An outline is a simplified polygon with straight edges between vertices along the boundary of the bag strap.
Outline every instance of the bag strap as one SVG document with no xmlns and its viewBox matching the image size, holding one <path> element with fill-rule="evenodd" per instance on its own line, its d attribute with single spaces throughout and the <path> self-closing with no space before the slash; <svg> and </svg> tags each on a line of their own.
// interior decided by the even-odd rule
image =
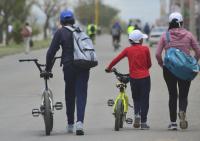
<svg viewBox="0 0 200 141">
<path fill-rule="evenodd" d="M 64 27 L 73 32 L 75 32 L 75 28 L 74 28 L 70 26 L 64 26 Z"/>
<path fill-rule="evenodd" d="M 167 30 L 166 35 L 167 43 L 170 43 L 170 32 L 168 31 Z"/>
<path fill-rule="evenodd" d="M 64 26 L 64 27 L 73 32 L 76 32 L 79 33 L 83 31 L 79 28 L 81 27 L 75 26 Z"/>
</svg>

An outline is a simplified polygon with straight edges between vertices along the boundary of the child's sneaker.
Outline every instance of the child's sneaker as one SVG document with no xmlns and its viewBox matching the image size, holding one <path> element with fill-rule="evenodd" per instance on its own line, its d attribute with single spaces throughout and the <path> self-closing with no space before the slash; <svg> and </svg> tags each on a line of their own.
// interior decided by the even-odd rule
<svg viewBox="0 0 200 141">
<path fill-rule="evenodd" d="M 140 126 L 140 115 L 135 115 L 135 117 L 133 127 L 135 128 L 139 128 Z"/>
<path fill-rule="evenodd" d="M 74 127 L 74 125 L 72 124 L 68 124 L 67 129 L 68 133 L 73 133 Z"/>
<path fill-rule="evenodd" d="M 186 120 L 186 113 L 182 111 L 181 110 L 178 114 L 180 121 L 180 128 L 183 129 L 187 129 L 188 125 L 188 122 Z"/>
<path fill-rule="evenodd" d="M 83 127 L 83 123 L 80 121 L 79 120 L 76 124 L 76 135 L 84 135 Z"/>
<path fill-rule="evenodd" d="M 150 126 L 145 123 L 141 123 L 141 130 L 149 130 L 150 128 Z"/>
<path fill-rule="evenodd" d="M 177 124 L 175 123 L 171 123 L 170 125 L 169 123 L 168 130 L 177 130 Z"/>
</svg>

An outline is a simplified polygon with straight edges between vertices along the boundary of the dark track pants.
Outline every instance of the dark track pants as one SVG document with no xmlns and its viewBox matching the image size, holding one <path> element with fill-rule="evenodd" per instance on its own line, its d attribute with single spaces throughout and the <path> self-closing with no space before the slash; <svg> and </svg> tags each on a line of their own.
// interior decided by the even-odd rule
<svg viewBox="0 0 200 141">
<path fill-rule="evenodd" d="M 166 82 L 169 94 L 169 106 L 170 118 L 171 122 L 176 122 L 177 116 L 177 98 L 179 98 L 179 111 L 183 111 L 186 112 L 188 103 L 188 95 L 191 82 L 192 81 L 182 80 L 180 79 L 175 76 L 165 67 L 163 67 L 163 74 L 165 81 Z M 178 89 L 177 87 L 178 84 Z M 179 95 L 178 93 L 179 91 Z"/>
<path fill-rule="evenodd" d="M 77 114 L 77 121 L 79 121 L 84 122 L 84 118 L 85 110 L 87 99 L 87 92 L 89 76 L 89 70 L 85 70 L 75 67 L 71 65 L 67 65 L 63 67 L 64 76 L 65 84 L 65 96 L 66 108 L 66 112 L 68 120 L 68 124 L 74 124 L 74 120 L 75 104 L 76 102 Z"/>
<path fill-rule="evenodd" d="M 137 114 L 141 115 L 141 122 L 143 123 L 147 121 L 147 116 L 149 108 L 149 97 L 151 84 L 150 77 L 145 77 L 147 78 L 137 79 L 132 79 L 131 77 L 130 83 L 131 87 L 132 95 L 134 106 L 134 110 L 135 114 Z"/>
</svg>

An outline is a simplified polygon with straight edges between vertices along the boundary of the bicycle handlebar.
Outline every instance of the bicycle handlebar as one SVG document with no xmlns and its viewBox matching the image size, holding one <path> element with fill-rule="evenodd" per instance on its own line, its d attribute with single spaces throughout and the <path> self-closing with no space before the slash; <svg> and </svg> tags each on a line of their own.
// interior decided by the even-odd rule
<svg viewBox="0 0 200 141">
<path fill-rule="evenodd" d="M 112 73 L 113 71 L 116 76 L 129 76 L 129 74 L 125 74 L 119 73 L 117 69 L 115 68 L 114 67 L 111 71 Z"/>
<path fill-rule="evenodd" d="M 39 70 L 41 75 L 39 76 L 43 77 L 47 77 L 48 75 L 49 74 L 49 77 L 52 77 L 53 75 L 53 74 L 49 72 L 50 73 L 45 73 L 44 74 L 44 70 L 41 68 L 46 66 L 46 64 L 42 64 L 38 63 L 38 59 L 34 59 L 36 58 L 32 59 L 20 59 L 19 62 L 28 62 L 33 61 L 36 65 Z M 58 59 L 62 57 L 60 56 L 58 57 L 54 57 L 52 61 L 52 66 L 53 66 L 57 58 Z"/>
<path fill-rule="evenodd" d="M 38 61 L 38 59 L 20 59 L 19 62 L 32 61 Z"/>
<path fill-rule="evenodd" d="M 113 68 L 111 71 L 112 73 L 113 71 L 119 81 L 123 83 L 127 84 L 130 80 L 129 74 L 122 74 L 118 72 L 116 68 Z"/>
</svg>

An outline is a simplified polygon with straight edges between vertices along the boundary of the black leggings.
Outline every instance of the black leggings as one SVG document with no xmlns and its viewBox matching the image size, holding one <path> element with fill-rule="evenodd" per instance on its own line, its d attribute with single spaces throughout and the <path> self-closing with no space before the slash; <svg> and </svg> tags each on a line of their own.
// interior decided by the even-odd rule
<svg viewBox="0 0 200 141">
<path fill-rule="evenodd" d="M 165 81 L 166 82 L 169 94 L 169 106 L 170 118 L 171 122 L 176 122 L 177 116 L 177 100 L 179 97 L 179 111 L 184 111 L 185 113 L 187 108 L 188 102 L 188 95 L 191 82 L 192 81 L 182 80 L 180 79 L 175 76 L 165 67 L 163 67 L 163 74 Z M 177 89 L 177 85 L 178 83 L 178 87 Z"/>
</svg>

